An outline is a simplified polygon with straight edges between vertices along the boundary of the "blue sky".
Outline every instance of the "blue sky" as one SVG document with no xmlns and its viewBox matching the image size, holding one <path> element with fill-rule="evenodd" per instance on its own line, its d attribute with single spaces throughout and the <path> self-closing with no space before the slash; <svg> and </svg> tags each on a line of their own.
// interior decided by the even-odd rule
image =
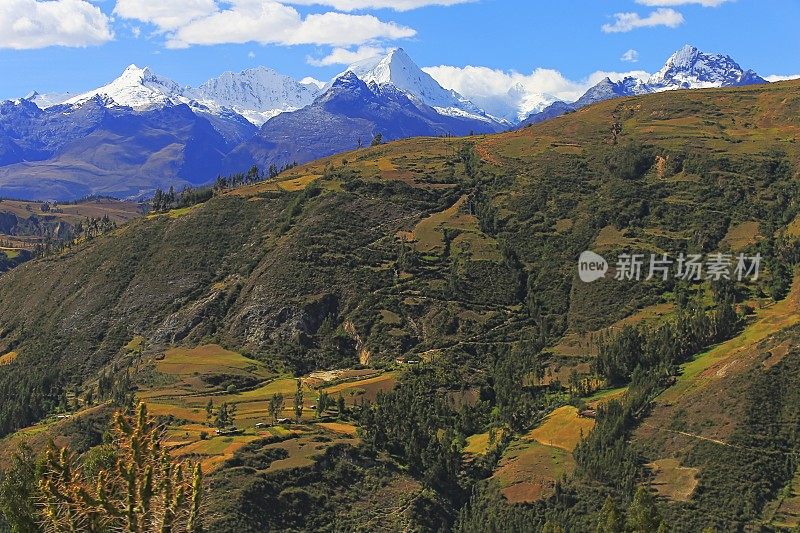
<svg viewBox="0 0 800 533">
<path fill-rule="evenodd" d="M 1 0 L 0 5 L 0 99 L 23 96 L 31 91 L 53 92 L 86 90 L 107 83 L 132 62 L 191 86 L 226 71 L 264 65 L 298 78 L 309 76 L 326 81 L 352 59 L 401 45 L 420 66 L 479 66 L 511 81 L 515 72 L 534 89 L 556 93 L 560 82 L 564 91 L 581 89 L 595 72 L 657 71 L 671 53 L 688 42 L 704 50 L 729 54 L 745 68 L 752 68 L 763 75 L 800 75 L 800 3 L 796 0 L 282 0 Z M 444 79 L 463 72 L 457 69 L 438 69 L 436 79 L 455 86 L 465 81 Z M 538 72 L 551 78 L 538 80 L 530 76 Z"/>
</svg>

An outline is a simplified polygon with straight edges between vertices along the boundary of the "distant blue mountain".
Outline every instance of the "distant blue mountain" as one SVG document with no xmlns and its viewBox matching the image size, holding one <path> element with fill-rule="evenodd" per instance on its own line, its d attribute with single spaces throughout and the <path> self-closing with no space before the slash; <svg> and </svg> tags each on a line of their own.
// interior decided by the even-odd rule
<svg viewBox="0 0 800 533">
<path fill-rule="evenodd" d="M 136 197 L 149 194 L 157 187 L 198 185 L 209 182 L 220 172 L 223 158 L 240 143 L 256 133 L 256 127 L 239 118 L 205 117 L 184 104 L 166 106 L 138 112 L 126 107 L 108 106 L 99 96 L 78 105 L 59 105 L 42 110 L 29 101 L 5 102 L 0 107 L 0 196 L 36 199 L 69 200 L 93 194 L 121 197 Z"/>
<path fill-rule="evenodd" d="M 297 82 L 264 68 L 227 74 L 196 89 L 183 87 L 146 69 L 131 65 L 120 76 L 105 86 L 79 95 L 32 95 L 26 99 L 0 103 L 0 196 L 36 199 L 68 200 L 92 194 L 122 197 L 146 197 L 157 187 L 180 187 L 210 183 L 219 175 L 240 172 L 255 164 L 262 168 L 294 162 L 304 162 L 368 144 L 378 132 L 386 141 L 415 136 L 461 135 L 496 132 L 508 127 L 456 93 L 442 88 L 400 49 L 381 57 L 358 63 L 325 88 Z"/>
<path fill-rule="evenodd" d="M 334 80 L 331 86 L 310 105 L 297 111 L 280 114 L 265 123 L 258 135 L 235 150 L 226 160 L 225 169 L 230 170 L 241 169 L 253 164 L 263 167 L 273 163 L 279 165 L 295 162 L 301 163 L 353 149 L 361 145 L 368 145 L 379 132 L 385 141 L 418 136 L 464 136 L 473 133 L 492 133 L 499 130 L 496 124 L 475 118 L 443 115 L 430 106 L 414 101 L 404 92 L 391 85 L 367 84 L 352 72 L 348 71 Z"/>
<path fill-rule="evenodd" d="M 117 79 L 100 88 L 78 95 L 33 95 L 17 101 L 0 102 L 0 196 L 65 201 L 93 194 L 136 198 L 149 196 L 158 187 L 180 187 L 210 183 L 218 175 L 242 171 L 255 164 L 263 169 L 273 164 L 301 163 L 367 145 L 377 133 L 386 141 L 418 136 L 462 136 L 503 131 L 513 124 L 492 116 L 453 90 L 446 90 L 416 64 L 401 48 L 354 64 L 324 87 L 295 80 L 266 69 L 254 69 L 238 73 L 229 73 L 198 88 L 183 87 L 146 69 L 131 65 Z M 630 77 L 615 82 L 607 77 L 573 103 L 557 101 L 523 121 L 523 125 L 543 121 L 606 99 L 667 90 L 767 83 L 754 72 L 744 70 L 728 56 L 704 53 L 689 45 L 676 52 L 660 71 L 646 80 Z"/>
</svg>

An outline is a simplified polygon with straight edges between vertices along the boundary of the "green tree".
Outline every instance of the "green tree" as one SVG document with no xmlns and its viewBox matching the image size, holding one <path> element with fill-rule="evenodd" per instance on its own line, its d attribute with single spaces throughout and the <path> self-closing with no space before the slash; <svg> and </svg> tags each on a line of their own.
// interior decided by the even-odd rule
<svg viewBox="0 0 800 533">
<path fill-rule="evenodd" d="M 373 138 L 371 142 L 371 146 L 374 147 L 383 144 L 383 138 L 381 133 L 376 133 Z"/>
<path fill-rule="evenodd" d="M 323 391 L 320 394 L 316 408 L 317 417 L 321 417 L 325 412 L 331 404 L 331 400 L 329 394 Z"/>
<path fill-rule="evenodd" d="M 214 425 L 218 428 L 224 428 L 235 424 L 236 405 L 223 402 L 219 407 Z"/>
<path fill-rule="evenodd" d="M 596 533 L 620 533 L 624 532 L 624 520 L 613 499 L 608 495 L 599 515 L 596 529 Z"/>
<path fill-rule="evenodd" d="M 39 522 L 40 518 L 37 514 L 36 503 L 37 486 L 39 474 L 34 454 L 30 448 L 24 445 L 11 457 L 11 465 L 0 479 L 0 512 L 13 533 L 32 533 L 40 531 Z"/>
<path fill-rule="evenodd" d="M 337 409 L 339 418 L 341 418 L 345 415 L 346 409 L 345 399 L 344 398 L 342 394 L 340 393 L 337 399 Z"/>
<path fill-rule="evenodd" d="M 294 398 L 294 411 L 297 423 L 300 423 L 301 421 L 303 411 L 304 399 L 301 380 L 297 379 L 297 386 Z"/>
<path fill-rule="evenodd" d="M 269 411 L 274 425 L 277 421 L 284 407 L 285 401 L 283 393 L 277 392 L 279 393 L 274 393 L 270 400 L 269 405 Z"/>
<path fill-rule="evenodd" d="M 559 525 L 554 522 L 548 520 L 545 524 L 542 530 L 542 533 L 564 533 L 564 529 Z"/>
<path fill-rule="evenodd" d="M 627 514 L 627 529 L 633 533 L 653 533 L 658 531 L 662 523 L 662 517 L 655 503 L 655 499 L 646 487 L 639 487 L 636 492 Z"/>
<path fill-rule="evenodd" d="M 214 408 L 213 399 L 209 398 L 209 400 L 206 406 L 206 416 L 207 422 L 210 422 L 213 416 L 213 410 Z"/>
</svg>

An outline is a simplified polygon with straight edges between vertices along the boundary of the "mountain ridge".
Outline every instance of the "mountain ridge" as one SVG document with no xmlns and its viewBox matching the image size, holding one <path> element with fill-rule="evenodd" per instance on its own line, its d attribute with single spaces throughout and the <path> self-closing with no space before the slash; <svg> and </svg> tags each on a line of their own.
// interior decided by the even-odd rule
<svg viewBox="0 0 800 533">
<path fill-rule="evenodd" d="M 800 451 L 796 428 L 800 374 L 797 321 L 800 291 L 790 292 L 792 305 L 780 304 L 797 260 L 800 147 L 788 140 L 797 129 L 800 81 L 774 85 L 650 94 L 595 104 L 542 125 L 492 136 L 407 139 L 324 158 L 245 187 L 218 187 L 206 201 L 148 216 L 77 244 L 63 253 L 23 264 L 0 277 L 0 435 L 0 460 L 7 460 L 21 437 L 46 450 L 51 439 L 79 454 L 104 443 L 104 423 L 90 424 L 82 417 L 101 406 L 128 405 L 132 395 L 162 417 L 171 451 L 203 461 L 209 531 L 363 529 L 385 513 L 393 531 L 541 531 L 549 520 L 568 531 L 594 531 L 604 508 L 642 501 L 672 529 L 738 531 L 782 525 L 764 512 L 771 502 L 783 503 L 798 466 L 785 458 Z M 575 261 L 588 248 L 608 258 L 627 253 L 765 254 L 763 275 L 753 282 L 672 280 L 580 282 Z M 353 99 L 395 98 L 350 75 L 317 108 Z M 288 415 L 305 400 L 299 424 L 270 426 L 269 399 L 282 395 Z M 627 369 L 618 381 L 607 381 L 597 361 L 608 361 L 617 332 L 625 332 L 618 360 Z M 212 426 L 223 405 L 236 405 L 237 435 L 216 435 Z M 721 329 L 729 323 L 744 326 L 714 347 L 682 334 Z M 342 398 L 342 407 L 318 408 L 323 392 Z M 335 431 L 360 437 L 343 443 Z M 680 393 L 699 384 L 696 395 Z M 659 496 L 646 500 L 650 486 Z"/>
<path fill-rule="evenodd" d="M 660 70 L 646 79 L 629 76 L 615 82 L 607 76 L 597 84 L 589 89 L 575 102 L 561 102 L 557 105 L 551 104 L 543 110 L 531 114 L 523 121 L 522 125 L 539 122 L 552 118 L 560 111 L 575 110 L 606 99 L 628 96 L 633 96 L 673 90 L 683 90 L 765 84 L 769 82 L 751 70 L 745 70 L 728 55 L 702 52 L 696 47 L 687 44 L 672 54 Z"/>
<path fill-rule="evenodd" d="M 163 178 L 171 174 L 175 186 L 213 182 L 219 172 L 236 173 L 254 164 L 264 168 L 308 161 L 370 142 L 379 133 L 386 141 L 411 136 L 442 136 L 493 133 L 513 128 L 512 122 L 493 116 L 458 93 L 442 87 L 433 77 L 418 67 L 401 47 L 377 57 L 357 62 L 320 89 L 314 81 L 300 82 L 266 68 L 255 68 L 236 73 L 225 73 L 196 88 L 183 86 L 146 68 L 130 65 L 118 78 L 99 88 L 76 95 L 49 96 L 32 93 L 28 98 L 4 103 L 0 124 L 0 194 L 16 195 L 23 191 L 36 191 L 37 199 L 69 199 L 62 195 L 72 190 L 87 194 L 146 195 L 166 183 Z M 689 45 L 677 51 L 657 74 L 644 81 L 631 77 L 615 82 L 607 77 L 573 103 L 553 102 L 528 117 L 521 125 L 545 120 L 605 99 L 684 88 L 766 83 L 758 74 L 744 70 L 728 56 L 704 53 Z M 113 110 L 116 118 L 128 117 L 134 130 L 157 116 L 169 122 L 181 105 L 192 111 L 196 124 L 209 123 L 214 131 L 203 128 L 202 139 L 177 136 L 193 146 L 178 145 L 171 148 L 182 162 L 173 164 L 161 143 L 168 124 L 138 130 L 148 138 L 122 137 L 147 152 L 147 156 L 101 161 L 97 158 L 115 158 L 122 153 L 114 144 L 115 134 L 88 136 L 98 145 L 65 155 L 57 151 L 71 141 L 83 142 L 73 121 L 88 127 L 87 117 L 102 107 Z M 350 72 L 364 84 L 334 85 Z M 104 169 L 114 169 L 115 186 L 97 176 Z M 156 177 L 149 189 L 139 178 L 149 173 Z M 48 196 L 46 183 L 61 184 Z M 184 175 L 177 168 L 194 169 L 195 176 Z M 136 186 L 126 183 L 126 175 L 135 176 Z M 151 111 L 170 108 L 174 111 L 160 115 Z M 342 92 L 346 86 L 354 92 L 349 98 Z M 302 138 L 304 146 L 292 146 L 296 138 Z M 144 123 L 138 118 L 141 113 L 150 113 Z M 182 161 L 185 154 L 198 160 Z M 29 106 L 43 107 L 40 114 Z M 196 150 L 194 146 L 206 146 L 206 150 Z"/>
</svg>

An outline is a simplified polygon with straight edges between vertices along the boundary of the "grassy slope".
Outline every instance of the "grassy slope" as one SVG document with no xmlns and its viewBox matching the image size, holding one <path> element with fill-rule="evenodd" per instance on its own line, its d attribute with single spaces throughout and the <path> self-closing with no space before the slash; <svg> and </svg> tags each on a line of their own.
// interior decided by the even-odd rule
<svg viewBox="0 0 800 533">
<path fill-rule="evenodd" d="M 91 386 L 98 371 L 127 360 L 125 346 L 134 338 L 144 338 L 143 365 L 173 346 L 215 343 L 252 356 L 258 378 L 355 365 L 366 350 L 374 364 L 389 361 L 401 354 L 448 356 L 468 368 L 481 368 L 480 350 L 538 334 L 543 328 L 560 333 L 599 331 L 644 309 L 666 305 L 671 288 L 656 284 L 574 284 L 574 258 L 586 248 L 600 244 L 609 255 L 628 245 L 644 250 L 676 250 L 701 245 L 739 245 L 753 235 L 753 217 L 783 228 L 795 218 L 778 203 L 788 184 L 786 178 L 770 174 L 776 162 L 800 163 L 800 151 L 794 141 L 800 128 L 800 82 L 727 90 L 686 91 L 605 102 L 538 126 L 507 134 L 466 139 L 413 139 L 347 153 L 291 170 L 274 182 L 239 188 L 194 208 L 138 220 L 59 256 L 33 262 L 0 277 L 0 354 L 15 351 L 16 359 L 0 368 L 0 390 L 10 391 L 45 379 L 82 389 Z M 686 163 L 673 174 L 664 174 L 658 165 L 632 181 L 621 178 L 615 164 L 632 141 L 644 143 L 667 163 L 683 157 Z M 263 416 L 267 397 L 279 390 L 289 395 L 294 380 L 280 378 L 247 391 L 219 395 L 218 399 L 255 406 L 250 423 Z M 736 342 L 763 342 L 776 328 L 789 325 L 773 307 Z M 484 162 L 480 180 L 469 179 L 457 153 L 469 142 Z M 182 405 L 166 403 L 168 410 L 181 408 L 191 424 L 201 423 L 206 398 L 201 395 Z M 369 395 L 393 381 L 383 376 L 328 389 L 335 393 L 363 389 Z M 397 267 L 399 240 L 412 242 L 417 265 L 402 273 Z M 652 460 L 664 459 L 671 446 L 642 427 Z M 548 483 L 570 467 L 567 451 L 539 443 L 538 447 L 564 457 L 552 463 Z M 224 442 L 199 443 L 189 444 L 217 452 Z M 14 413 L 6 412 L 5 428 L 14 427 Z M 707 233 L 719 218 L 726 219 L 713 235 Z M 694 365 L 719 361 L 713 353 Z M 518 287 L 515 267 L 526 273 Z M 525 306 L 536 306 L 543 323 Z M 508 249 L 500 254 L 500 239 Z"/>
<path fill-rule="evenodd" d="M 653 482 L 658 492 L 670 501 L 689 502 L 689 507 L 715 502 L 721 520 L 730 520 L 732 516 L 726 515 L 720 503 L 731 496 L 718 485 L 747 475 L 736 467 L 737 455 L 752 454 L 763 457 L 775 452 L 775 443 L 768 440 L 769 431 L 758 427 L 762 422 L 772 428 L 791 422 L 769 422 L 763 414 L 753 415 L 766 395 L 780 405 L 784 402 L 785 387 L 766 375 L 776 371 L 789 380 L 791 365 L 798 359 L 797 348 L 800 342 L 800 275 L 796 275 L 792 290 L 786 299 L 768 308 L 758 310 L 754 319 L 738 336 L 709 350 L 683 366 L 681 374 L 676 383 L 657 397 L 653 408 L 634 435 L 633 443 L 650 463 L 655 476 Z M 772 505 L 767 506 L 763 519 L 754 523 L 780 525 L 795 527 L 800 521 L 794 509 L 793 490 L 791 483 Z M 792 419 L 798 415 L 796 406 L 791 402 L 780 411 L 772 411 L 770 415 Z M 765 380 L 767 389 L 755 389 L 753 384 Z M 727 473 L 723 465 L 733 469 Z M 797 383 L 788 386 L 796 389 Z"/>
</svg>

